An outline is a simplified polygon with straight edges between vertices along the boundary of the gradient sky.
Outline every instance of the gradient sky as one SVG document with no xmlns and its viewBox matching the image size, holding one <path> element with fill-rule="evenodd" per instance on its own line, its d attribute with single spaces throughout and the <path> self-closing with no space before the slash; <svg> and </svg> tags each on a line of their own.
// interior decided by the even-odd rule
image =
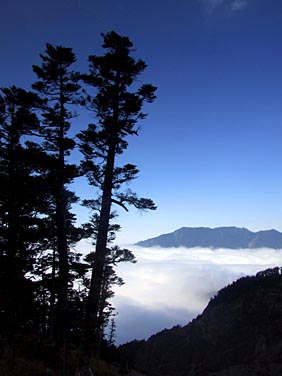
<svg viewBox="0 0 282 376">
<path fill-rule="evenodd" d="M 129 139 L 129 148 L 122 158 L 123 162 L 136 163 L 140 170 L 140 177 L 130 187 L 141 195 L 153 198 L 158 206 L 157 212 L 140 214 L 133 208 L 130 213 L 122 213 L 119 220 L 123 228 L 117 240 L 123 243 L 132 243 L 186 226 L 203 226 L 212 227 L 233 225 L 254 230 L 274 228 L 282 231 L 282 12 L 282 2 L 275 0 L 143 0 L 139 2 L 132 0 L 68 0 L 30 1 L 9 0 L 2 4 L 0 13 L 1 87 L 14 84 L 28 88 L 35 78 L 31 68 L 31 64 L 40 64 L 39 53 L 43 53 L 46 42 L 73 48 L 78 57 L 77 68 L 83 71 L 87 69 L 87 55 L 96 53 L 100 55 L 102 39 L 99 33 L 114 30 L 123 35 L 129 36 L 136 48 L 135 55 L 145 60 L 149 67 L 139 80 L 158 86 L 157 101 L 145 107 L 149 117 L 142 123 L 140 136 Z M 91 196 L 92 192 L 81 182 L 77 182 L 75 188 L 79 193 Z M 86 127 L 88 120 L 82 117 L 76 121 L 77 131 Z M 85 213 L 78 212 L 80 220 L 86 219 Z"/>
</svg>

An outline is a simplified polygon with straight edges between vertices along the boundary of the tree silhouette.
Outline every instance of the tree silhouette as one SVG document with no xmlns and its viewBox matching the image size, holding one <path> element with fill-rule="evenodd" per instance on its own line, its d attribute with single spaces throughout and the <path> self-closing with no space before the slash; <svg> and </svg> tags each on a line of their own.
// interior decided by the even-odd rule
<svg viewBox="0 0 282 376">
<path fill-rule="evenodd" d="M 122 262 L 127 262 L 136 263 L 135 257 L 131 251 L 127 249 L 122 249 L 116 245 L 111 247 L 107 247 L 106 252 L 104 265 L 102 279 L 102 283 L 100 291 L 99 304 L 98 315 L 99 327 L 96 328 L 98 342 L 94 345 L 96 350 L 97 354 L 100 354 L 102 339 L 104 338 L 104 334 L 105 329 L 109 323 L 110 318 L 114 315 L 115 308 L 111 304 L 109 300 L 114 296 L 113 286 L 122 286 L 124 283 L 123 279 L 116 274 L 114 267 L 118 264 Z M 95 253 L 91 252 L 86 256 L 84 260 L 88 263 L 89 269 L 94 268 L 95 262 Z M 86 278 L 86 284 L 88 288 L 90 288 L 91 280 Z"/>
<path fill-rule="evenodd" d="M 133 46 L 129 39 L 112 32 L 105 34 L 103 47 L 107 50 L 104 56 L 89 56 L 90 74 L 80 75 L 72 70 L 76 59 L 72 49 L 48 44 L 44 53 L 40 55 L 43 64 L 32 67 L 37 76 L 37 81 L 33 85 L 34 93 L 14 86 L 0 89 L 0 306 L 0 367 L 3 374 L 45 374 L 48 367 L 54 376 L 71 374 L 75 372 L 77 352 L 80 347 L 78 374 L 88 375 L 91 356 L 101 348 L 101 356 L 110 359 L 115 349 L 113 345 L 115 328 L 115 322 L 111 321 L 109 341 L 105 340 L 104 330 L 113 316 L 114 308 L 109 301 L 114 295 L 113 286 L 121 286 L 124 282 L 116 273 L 115 266 L 121 262 L 136 262 L 132 252 L 112 244 L 120 226 L 113 221 L 117 216 L 112 206 L 117 205 L 127 211 L 130 205 L 142 210 L 154 210 L 156 206 L 151 199 L 143 198 L 128 189 L 122 190 L 123 185 L 136 178 L 139 169 L 134 165 L 117 166 L 116 157 L 126 151 L 128 136 L 138 134 L 137 122 L 145 117 L 141 110 L 144 102 L 153 102 L 156 88 L 148 84 L 137 87 L 136 80 L 146 67 L 145 63 L 130 56 Z M 75 177 L 86 175 L 97 197 L 82 201 L 91 211 L 91 216 L 88 223 L 79 227 L 75 226 L 76 217 L 71 211 L 72 205 L 79 200 L 69 188 Z M 80 149 L 84 157 L 80 167 L 68 162 L 76 143 L 69 135 L 75 105 L 81 105 L 95 114 L 96 122 L 78 135 Z M 90 237 L 96 249 L 82 260 L 82 255 L 71 249 L 83 237 Z M 79 80 L 90 93 L 80 89 Z"/>
<path fill-rule="evenodd" d="M 13 86 L 8 88 L 1 88 L 0 105 L 0 221 L 0 281 L 1 305 L 0 310 L 1 326 L 8 339 L 7 344 L 10 354 L 14 355 L 16 351 L 15 335 L 24 332 L 31 323 L 31 313 L 33 305 L 33 284 L 25 277 L 26 273 L 31 273 L 34 267 L 33 262 L 36 255 L 39 238 L 40 219 L 39 215 L 44 205 L 40 188 L 33 193 L 34 185 L 40 187 L 41 177 L 35 174 L 33 159 L 36 155 L 31 149 L 29 145 L 23 144 L 26 137 L 37 134 L 39 130 L 39 121 L 35 113 L 35 108 L 39 106 L 40 100 L 34 93 Z"/>
<path fill-rule="evenodd" d="M 66 345 L 67 323 L 68 297 L 69 267 L 69 251 L 71 224 L 75 218 L 70 212 L 70 205 L 78 200 L 75 195 L 67 189 L 67 185 L 77 176 L 78 172 L 76 166 L 67 163 L 67 158 L 75 145 L 74 140 L 68 137 L 67 134 L 70 128 L 70 120 L 76 115 L 71 111 L 70 106 L 74 105 L 77 101 L 80 87 L 77 83 L 78 74 L 71 70 L 71 66 L 77 60 L 71 48 L 46 44 L 46 49 L 45 54 L 40 55 L 42 60 L 42 66 L 32 66 L 38 78 L 37 82 L 33 84 L 33 88 L 38 92 L 44 102 L 41 111 L 43 122 L 43 134 L 45 138 L 43 147 L 49 154 L 53 156 L 53 163 L 50 167 L 49 177 L 55 204 L 55 218 L 54 218 L 56 242 L 56 249 L 58 256 L 59 271 L 58 284 L 58 295 L 56 321 L 56 341 L 58 358 L 57 367 L 58 374 L 64 375 L 66 371 Z"/>
<path fill-rule="evenodd" d="M 106 34 L 102 34 L 104 41 L 103 48 L 107 50 L 104 56 L 89 55 L 89 74 L 82 77 L 84 82 L 97 91 L 92 97 L 89 93 L 85 98 L 85 105 L 96 114 L 97 124 L 90 124 L 87 130 L 80 133 L 79 137 L 81 150 L 84 156 L 82 166 L 88 178 L 90 184 L 98 188 L 101 193 L 96 202 L 98 213 L 98 224 L 95 253 L 89 295 L 86 304 L 86 311 L 85 328 L 77 375 L 84 376 L 91 374 L 89 370 L 90 361 L 93 350 L 98 343 L 97 333 L 101 323 L 99 315 L 99 304 L 108 249 L 108 236 L 112 214 L 112 205 L 116 204 L 128 211 L 128 205 L 132 205 L 142 210 L 157 209 L 152 200 L 145 198 L 139 198 L 135 193 L 128 190 L 123 193 L 120 189 L 122 185 L 136 178 L 138 171 L 135 165 L 127 164 L 122 167 L 116 167 L 116 156 L 122 154 L 128 145 L 126 139 L 129 135 L 138 135 L 137 122 L 145 118 L 145 114 L 141 110 L 144 102 L 152 102 L 155 98 L 156 87 L 146 83 L 133 92 L 128 90 L 147 66 L 142 60 L 136 60 L 130 55 L 133 45 L 127 37 L 123 37 L 112 31 Z"/>
</svg>

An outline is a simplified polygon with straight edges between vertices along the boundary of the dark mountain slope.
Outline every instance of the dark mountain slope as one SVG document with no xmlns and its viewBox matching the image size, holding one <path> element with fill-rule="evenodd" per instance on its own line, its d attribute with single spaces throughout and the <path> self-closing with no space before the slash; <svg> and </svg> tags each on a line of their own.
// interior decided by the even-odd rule
<svg viewBox="0 0 282 376">
<path fill-rule="evenodd" d="M 169 330 L 165 330 L 153 336 L 147 341 L 135 341 L 121 347 L 123 354 L 131 360 L 134 366 L 146 372 L 152 376 L 166 376 L 171 375 L 178 376 L 253 375 L 281 375 L 282 367 L 282 280 L 281 269 L 277 268 L 258 273 L 255 277 L 243 278 L 222 290 L 212 299 L 203 313 L 185 327 L 175 327 Z"/>
<path fill-rule="evenodd" d="M 161 235 L 157 237 L 138 242 L 137 245 L 144 247 L 148 247 L 159 246 L 164 248 L 171 247 L 180 247 L 180 246 L 189 248 L 196 247 L 221 248 L 239 249 L 242 248 L 260 248 L 264 247 L 276 249 L 282 249 L 282 233 L 275 230 L 270 230 L 255 232 L 250 231 L 244 228 L 231 227 L 207 228 L 202 227 L 194 228 L 183 227 L 171 233 Z"/>
</svg>

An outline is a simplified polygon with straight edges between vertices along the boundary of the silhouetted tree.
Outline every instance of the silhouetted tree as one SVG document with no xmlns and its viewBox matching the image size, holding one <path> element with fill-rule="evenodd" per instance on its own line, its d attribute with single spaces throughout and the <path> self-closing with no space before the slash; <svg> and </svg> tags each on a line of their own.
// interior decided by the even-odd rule
<svg viewBox="0 0 282 376">
<path fill-rule="evenodd" d="M 77 83 L 78 74 L 71 70 L 71 66 L 75 63 L 76 58 L 71 48 L 67 48 L 60 46 L 53 46 L 47 43 L 45 54 L 40 55 L 42 60 L 42 66 L 32 66 L 38 78 L 37 82 L 33 84 L 33 88 L 38 92 L 44 102 L 41 113 L 43 121 L 43 134 L 45 139 L 42 146 L 47 152 L 53 156 L 53 163 L 50 167 L 49 177 L 55 204 L 55 216 L 54 220 L 59 272 L 58 277 L 58 294 L 56 324 L 56 341 L 58 358 L 57 371 L 59 375 L 64 375 L 66 371 L 66 346 L 68 298 L 69 266 L 69 250 L 72 227 L 74 217 L 70 211 L 71 204 L 77 200 L 74 194 L 68 190 L 67 185 L 77 176 L 78 172 L 76 166 L 67 163 L 67 158 L 75 145 L 75 141 L 67 136 L 70 126 L 70 121 L 75 115 L 70 107 L 77 103 L 80 86 Z"/>
<path fill-rule="evenodd" d="M 116 324 L 114 319 L 113 317 L 110 321 L 109 329 L 109 333 L 108 340 L 110 346 L 114 346 L 115 344 L 116 328 Z"/>
<path fill-rule="evenodd" d="M 11 353 L 15 352 L 15 344 L 14 337 L 31 325 L 31 317 L 33 297 L 33 284 L 26 278 L 26 274 L 33 272 L 33 263 L 37 250 L 37 244 L 39 240 L 40 212 L 43 207 L 41 189 L 34 191 L 34 186 L 40 186 L 41 177 L 35 174 L 33 160 L 37 156 L 29 146 L 24 144 L 26 137 L 38 134 L 39 128 L 39 122 L 34 109 L 39 106 L 40 100 L 34 93 L 13 86 L 8 88 L 1 88 L 0 105 L 0 293 L 1 297 L 0 304 L 0 320 L 3 331 L 7 333 Z"/>
<path fill-rule="evenodd" d="M 120 192 L 121 184 L 129 182 L 135 178 L 138 172 L 136 165 L 128 164 L 122 167 L 116 167 L 116 156 L 122 154 L 127 147 L 126 136 L 138 134 L 137 122 L 145 118 L 145 114 L 141 112 L 143 102 L 152 102 L 155 98 L 155 87 L 149 84 L 144 84 L 134 92 L 128 90 L 147 66 L 142 60 L 136 60 L 130 56 L 133 45 L 127 37 L 123 37 L 114 32 L 103 35 L 104 41 L 103 47 L 107 50 L 104 56 L 89 56 L 89 74 L 83 76 L 84 82 L 96 90 L 96 95 L 86 95 L 86 106 L 96 114 L 97 124 L 90 124 L 88 128 L 79 135 L 81 151 L 84 155 L 84 161 L 82 165 L 91 185 L 98 187 L 101 193 L 97 203 L 97 208 L 99 212 L 95 254 L 89 294 L 86 304 L 86 311 L 85 328 L 77 373 L 81 376 L 92 375 L 89 368 L 92 353 L 98 343 L 97 330 L 101 324 L 99 314 L 100 300 L 103 287 L 103 277 L 108 249 L 107 247 L 112 205 L 114 203 L 128 211 L 127 205 L 132 205 L 142 210 L 156 208 L 152 200 L 144 198 L 140 198 L 134 193 L 129 190 Z"/>
<path fill-rule="evenodd" d="M 99 327 L 96 328 L 98 343 L 95 344 L 96 351 L 99 355 L 101 349 L 100 346 L 104 337 L 104 332 L 115 309 L 110 303 L 110 299 L 114 296 L 114 292 L 112 288 L 115 286 L 122 286 L 124 283 L 123 279 L 116 274 L 114 267 L 118 264 L 122 262 L 130 262 L 135 263 L 136 261 L 135 257 L 131 251 L 127 249 L 122 249 L 116 245 L 111 247 L 107 247 L 106 252 L 104 265 L 102 279 L 102 283 L 100 291 L 98 315 Z M 93 269 L 95 264 L 95 254 L 96 253 L 92 252 L 86 256 L 84 260 L 89 264 L 89 268 Z M 91 279 L 86 279 L 86 284 L 89 289 L 91 284 Z"/>
</svg>

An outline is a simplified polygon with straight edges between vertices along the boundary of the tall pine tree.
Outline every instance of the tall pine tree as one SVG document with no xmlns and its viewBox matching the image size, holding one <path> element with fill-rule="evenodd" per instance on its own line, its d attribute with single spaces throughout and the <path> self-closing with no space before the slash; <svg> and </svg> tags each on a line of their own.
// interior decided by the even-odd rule
<svg viewBox="0 0 282 376">
<path fill-rule="evenodd" d="M 35 155 L 24 141 L 31 136 L 38 135 L 39 129 L 39 121 L 35 113 L 35 109 L 40 103 L 40 99 L 33 93 L 13 86 L 8 88 L 1 88 L 0 105 L 0 280 L 1 304 L 0 311 L 1 333 L 6 333 L 7 345 L 12 356 L 17 350 L 16 336 L 18 339 L 32 326 L 33 283 L 25 276 L 33 271 L 33 261 L 35 260 L 39 238 L 40 211 L 43 206 L 40 189 L 34 191 L 34 186 L 39 185 L 41 178 L 34 173 L 35 171 L 31 156 Z"/>
<path fill-rule="evenodd" d="M 89 74 L 83 76 L 84 82 L 95 89 L 96 95 L 86 97 L 86 106 L 96 114 L 97 123 L 89 125 L 88 129 L 79 134 L 81 150 L 84 155 L 83 169 L 88 177 L 89 183 L 100 190 L 100 196 L 96 203 L 99 214 L 95 254 L 88 299 L 86 305 L 86 313 L 85 326 L 77 374 L 81 376 L 91 376 L 90 365 L 91 357 L 99 341 L 98 335 L 101 323 L 99 313 L 101 292 L 104 285 L 104 272 L 107 261 L 108 243 L 108 238 L 112 213 L 112 205 L 116 204 L 127 210 L 127 205 L 132 205 L 143 210 L 156 208 L 152 200 L 144 198 L 140 198 L 134 193 L 129 190 L 123 192 L 119 190 L 123 184 L 129 182 L 136 177 L 138 170 L 135 165 L 129 164 L 120 167 L 116 166 L 116 157 L 124 152 L 127 147 L 127 136 L 138 134 L 137 122 L 145 118 L 145 114 L 141 110 L 144 102 L 152 102 L 155 98 L 155 87 L 149 84 L 144 84 L 134 92 L 129 90 L 147 66 L 142 60 L 135 60 L 131 55 L 133 45 L 127 37 L 123 37 L 112 31 L 104 35 L 104 42 L 103 47 L 108 51 L 102 56 L 89 56 Z"/>
<path fill-rule="evenodd" d="M 39 79 L 33 86 L 44 102 L 41 113 L 43 121 L 43 133 L 45 140 L 43 144 L 43 148 L 54 157 L 54 162 L 50 168 L 50 183 L 52 187 L 55 206 L 55 221 L 56 251 L 58 256 L 59 272 L 59 281 L 57 293 L 57 303 L 55 332 L 56 340 L 56 352 L 58 355 L 56 367 L 56 371 L 58 375 L 66 375 L 66 353 L 68 321 L 68 293 L 69 271 L 69 252 L 72 224 L 74 218 L 70 212 L 70 207 L 72 203 L 76 202 L 76 197 L 67 187 L 78 174 L 76 166 L 67 163 L 67 158 L 75 145 L 75 141 L 67 136 L 71 125 L 70 121 L 75 115 L 71 107 L 77 103 L 78 95 L 80 87 L 77 82 L 78 74 L 73 71 L 70 67 L 75 63 L 76 58 L 71 48 L 59 46 L 53 46 L 47 43 L 45 53 L 40 55 L 42 60 L 42 66 L 33 66 L 33 69 Z"/>
</svg>

